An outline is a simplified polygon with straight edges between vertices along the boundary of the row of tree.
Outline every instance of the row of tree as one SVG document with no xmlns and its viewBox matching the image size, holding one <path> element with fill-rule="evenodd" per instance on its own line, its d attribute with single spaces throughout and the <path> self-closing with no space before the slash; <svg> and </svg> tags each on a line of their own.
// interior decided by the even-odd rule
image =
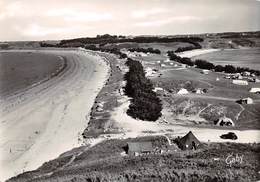
<svg viewBox="0 0 260 182">
<path fill-rule="evenodd" d="M 144 120 L 153 121 L 157 120 L 161 115 L 162 105 L 160 100 L 156 94 L 153 90 L 154 88 L 152 83 L 149 79 L 145 77 L 145 73 L 142 65 L 140 62 L 127 57 L 127 55 L 123 53 L 117 48 L 112 48 L 98 47 L 95 45 L 89 45 L 84 47 L 90 50 L 106 52 L 112 53 L 117 55 L 121 58 L 127 58 L 126 64 L 129 68 L 129 71 L 125 74 L 125 78 L 126 82 L 125 91 L 126 95 L 132 98 L 127 114 L 132 117 L 136 119 Z"/>
<path fill-rule="evenodd" d="M 161 51 L 158 49 L 154 49 L 150 47 L 146 49 L 145 48 L 141 48 L 137 47 L 138 48 L 133 48 L 127 49 L 131 52 L 137 52 L 150 53 L 157 54 L 161 54 Z"/>
<path fill-rule="evenodd" d="M 183 42 L 190 43 L 194 45 L 195 45 L 199 42 L 202 42 L 203 40 L 202 38 L 198 37 L 156 37 L 158 36 L 150 37 L 144 36 L 132 37 L 118 36 L 106 34 L 104 35 L 98 35 L 97 37 L 89 38 L 91 37 L 73 39 L 63 40 L 58 44 L 56 45 L 59 47 L 71 47 L 71 45 L 78 44 L 98 44 L 117 43 L 129 42 L 142 43 L 152 43 L 156 42 L 160 43 L 179 42 Z"/>
<path fill-rule="evenodd" d="M 156 121 L 161 115 L 162 105 L 160 100 L 157 96 L 155 92 L 153 90 L 153 85 L 149 79 L 145 77 L 145 73 L 142 64 L 138 61 L 128 58 L 128 60 L 125 64 L 129 67 L 129 71 L 126 73 L 125 78 L 126 82 L 125 91 L 126 95 L 127 95 L 132 98 L 131 103 L 128 110 L 127 109 L 127 114 L 134 118 L 144 120 L 152 121 Z"/>
<path fill-rule="evenodd" d="M 215 65 L 205 60 L 198 59 L 198 60 L 193 61 L 189 58 L 177 56 L 173 51 L 169 51 L 167 52 L 170 59 L 171 60 L 184 64 L 191 66 L 195 66 L 194 65 L 198 68 L 202 69 L 213 70 L 217 72 L 234 73 L 240 73 L 246 71 L 254 74 L 258 76 L 260 75 L 260 71 L 258 70 L 251 69 L 246 67 L 237 67 L 230 65 L 224 65 L 226 66 L 219 65 Z"/>
</svg>

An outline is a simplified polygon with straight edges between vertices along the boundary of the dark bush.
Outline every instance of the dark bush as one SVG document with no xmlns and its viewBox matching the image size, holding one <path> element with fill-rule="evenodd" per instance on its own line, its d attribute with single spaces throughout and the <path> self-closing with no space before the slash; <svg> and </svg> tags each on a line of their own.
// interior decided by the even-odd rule
<svg viewBox="0 0 260 182">
<path fill-rule="evenodd" d="M 135 118 L 143 120 L 154 121 L 158 119 L 161 115 L 162 105 L 160 100 L 157 96 L 155 92 L 153 92 L 153 86 L 150 80 L 145 77 L 145 75 L 142 64 L 138 61 L 136 61 L 130 58 L 129 57 L 127 63 L 125 64 L 129 67 L 129 71 L 126 73 L 125 78 L 126 82 L 127 81 L 125 88 L 125 94 L 132 98 L 131 103 L 128 110 L 127 109 L 127 114 Z"/>
<path fill-rule="evenodd" d="M 147 48 L 148 49 L 142 48 L 132 48 L 128 49 L 129 51 L 134 52 L 139 52 L 148 53 L 161 54 L 161 51 L 159 49 Z"/>
<path fill-rule="evenodd" d="M 198 60 L 200 59 L 196 60 L 195 59 L 195 64 L 198 68 L 210 70 L 215 68 L 214 64 L 211 63 L 204 60 Z"/>
</svg>

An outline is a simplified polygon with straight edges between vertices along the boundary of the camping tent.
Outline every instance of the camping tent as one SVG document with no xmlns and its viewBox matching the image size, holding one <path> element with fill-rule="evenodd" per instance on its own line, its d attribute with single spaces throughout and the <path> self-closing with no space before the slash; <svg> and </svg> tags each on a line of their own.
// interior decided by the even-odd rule
<svg viewBox="0 0 260 182">
<path fill-rule="evenodd" d="M 188 94 L 190 92 L 186 91 L 188 90 L 183 88 L 181 89 L 176 93 L 181 95 L 185 94 Z"/>
<path fill-rule="evenodd" d="M 195 149 L 195 150 L 203 146 L 202 145 L 200 142 L 194 135 L 190 130 L 188 134 L 187 134 L 179 140 L 179 147 L 183 150 L 190 150 Z"/>
<path fill-rule="evenodd" d="M 249 97 L 248 98 L 244 98 L 237 101 L 239 104 L 253 104 L 253 99 Z"/>
<path fill-rule="evenodd" d="M 249 92 L 254 93 L 260 93 L 260 88 L 251 88 Z"/>
<path fill-rule="evenodd" d="M 235 125 L 233 121 L 231 120 L 233 119 L 228 118 L 224 116 L 224 117 L 219 118 L 217 122 L 216 123 L 217 126 L 234 126 Z"/>
</svg>

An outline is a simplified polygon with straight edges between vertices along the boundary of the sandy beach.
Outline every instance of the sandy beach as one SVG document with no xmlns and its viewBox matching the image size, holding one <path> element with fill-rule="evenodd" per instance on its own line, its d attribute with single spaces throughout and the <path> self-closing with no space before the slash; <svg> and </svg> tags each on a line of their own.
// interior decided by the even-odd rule
<svg viewBox="0 0 260 182">
<path fill-rule="evenodd" d="M 196 49 L 189 51 L 185 51 L 177 54 L 178 56 L 183 57 L 187 57 L 189 58 L 200 55 L 213 52 L 222 50 L 220 49 Z"/>
<path fill-rule="evenodd" d="M 0 115 L 1 127 L 0 133 L 1 137 L 0 144 L 0 151 L 1 155 L 0 162 L 0 181 L 1 181 L 25 171 L 34 170 L 45 162 L 55 158 L 64 152 L 82 144 L 81 134 L 87 125 L 88 119 L 88 115 L 94 102 L 95 98 L 108 76 L 109 65 L 98 56 L 92 55 L 82 50 L 74 49 L 76 50 L 36 50 L 49 54 L 53 54 L 65 57 L 68 61 L 67 68 L 59 75 L 43 83 L 29 89 L 23 92 L 1 101 L 1 111 Z"/>
</svg>

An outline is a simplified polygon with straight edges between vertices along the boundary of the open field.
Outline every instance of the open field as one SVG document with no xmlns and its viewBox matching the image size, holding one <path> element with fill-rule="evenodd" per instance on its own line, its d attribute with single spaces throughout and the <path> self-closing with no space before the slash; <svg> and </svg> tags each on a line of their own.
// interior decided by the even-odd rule
<svg viewBox="0 0 260 182">
<path fill-rule="evenodd" d="M 249 49 L 241 49 L 237 50 L 233 49 L 229 50 L 224 50 L 216 52 L 205 54 L 198 56 L 196 56 L 192 59 L 203 59 L 213 63 L 217 65 L 217 64 L 221 65 L 225 65 L 229 64 L 233 65 L 237 67 L 248 67 L 252 69 L 255 69 L 260 70 L 260 49 L 258 48 L 253 48 Z"/>
<path fill-rule="evenodd" d="M 1 128 L 0 151 L 1 155 L 0 164 L 0 175 L 2 180 L 25 171 L 34 169 L 38 167 L 44 162 L 54 158 L 65 151 L 81 145 L 82 144 L 81 135 L 87 124 L 88 120 L 88 114 L 96 96 L 106 80 L 108 68 L 106 64 L 101 57 L 75 49 L 68 50 L 30 50 L 29 52 L 40 52 L 39 55 L 48 55 L 51 57 L 63 56 L 67 61 L 67 66 L 61 73 L 42 83 L 17 94 L 5 98 L 1 105 Z M 20 51 L 21 56 L 23 54 L 27 55 L 28 50 Z"/>
</svg>

